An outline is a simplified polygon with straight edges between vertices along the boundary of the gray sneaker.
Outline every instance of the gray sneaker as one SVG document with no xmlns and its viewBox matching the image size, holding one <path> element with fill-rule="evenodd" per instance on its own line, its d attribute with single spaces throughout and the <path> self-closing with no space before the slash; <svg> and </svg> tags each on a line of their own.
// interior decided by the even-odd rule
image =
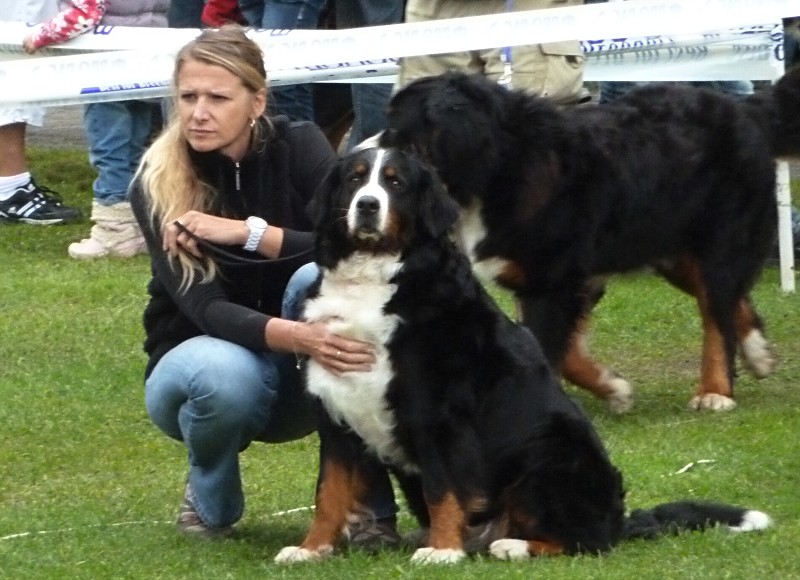
<svg viewBox="0 0 800 580">
<path fill-rule="evenodd" d="M 227 538 L 233 535 L 234 531 L 233 527 L 229 526 L 218 528 L 208 526 L 201 518 L 194 505 L 190 485 L 187 483 L 183 501 L 181 505 L 177 522 L 178 530 L 184 535 L 209 539 Z"/>
<path fill-rule="evenodd" d="M 367 516 L 363 516 L 354 521 L 348 522 L 345 534 L 348 539 L 349 548 L 356 548 L 369 553 L 376 553 L 383 550 L 395 550 L 399 548 L 401 543 L 401 538 L 397 531 L 396 515 L 377 519 Z"/>
</svg>

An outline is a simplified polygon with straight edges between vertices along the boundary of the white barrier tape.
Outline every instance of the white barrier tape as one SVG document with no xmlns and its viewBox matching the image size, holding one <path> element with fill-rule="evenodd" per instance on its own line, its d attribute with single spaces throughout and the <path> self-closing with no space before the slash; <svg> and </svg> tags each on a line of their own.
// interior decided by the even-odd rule
<svg viewBox="0 0 800 580">
<path fill-rule="evenodd" d="M 782 27 L 769 25 L 697 35 L 678 35 L 582 41 L 584 52 L 587 56 L 586 80 L 697 80 L 774 79 L 782 72 Z M 18 108 L 28 103 L 48 106 L 166 96 L 174 57 L 166 52 L 120 51 L 72 54 L 68 56 L 13 60 L 0 63 L 0 84 L 15 88 L 0 95 L 0 109 Z M 373 78 L 377 81 L 392 82 L 397 67 L 395 59 L 384 59 L 378 62 L 344 62 L 331 65 L 324 64 L 268 72 L 270 81 L 274 86 L 304 82 L 337 81 Z M 253 33 L 259 41 L 271 32 Z M 127 29 L 144 33 L 152 29 Z M 307 35 L 315 32 L 303 31 Z"/>
<path fill-rule="evenodd" d="M 279 34 L 272 33 L 262 41 L 270 69 L 286 68 L 319 64 L 322 54 L 326 62 L 349 62 L 364 59 L 370 60 L 503 46 L 514 46 L 574 39 L 609 38 L 671 34 L 687 34 L 747 26 L 755 23 L 778 22 L 785 16 L 800 15 L 800 5 L 797 0 L 640 0 L 636 2 L 599 4 L 517 12 L 435 21 L 328 31 L 286 31 Z M 197 34 L 197 30 L 148 29 L 146 37 L 122 28 L 100 27 L 97 34 L 84 34 L 55 49 L 133 50 L 141 48 L 143 43 L 171 52 Z M 19 51 L 20 36 L 11 39 L 3 33 L 3 44 Z"/>
</svg>

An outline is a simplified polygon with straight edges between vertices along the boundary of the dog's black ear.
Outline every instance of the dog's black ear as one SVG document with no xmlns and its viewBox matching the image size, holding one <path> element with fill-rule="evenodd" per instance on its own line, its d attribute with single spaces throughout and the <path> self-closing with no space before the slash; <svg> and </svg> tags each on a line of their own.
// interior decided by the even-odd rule
<svg viewBox="0 0 800 580">
<path fill-rule="evenodd" d="M 426 166 L 422 169 L 421 184 L 422 196 L 420 200 L 418 215 L 421 228 L 434 238 L 438 238 L 447 232 L 457 221 L 460 215 L 460 207 L 457 203 L 447 192 L 446 188 L 431 167 Z"/>
<path fill-rule="evenodd" d="M 306 213 L 317 231 L 325 222 L 331 211 L 333 200 L 341 185 L 341 168 L 340 163 L 331 168 L 327 176 L 320 184 L 306 207 Z"/>
</svg>

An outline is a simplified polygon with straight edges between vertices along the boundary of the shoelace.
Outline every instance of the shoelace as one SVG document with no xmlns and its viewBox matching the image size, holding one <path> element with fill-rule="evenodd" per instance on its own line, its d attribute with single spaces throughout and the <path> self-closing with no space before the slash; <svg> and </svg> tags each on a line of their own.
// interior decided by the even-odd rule
<svg viewBox="0 0 800 580">
<path fill-rule="evenodd" d="M 38 186 L 31 178 L 31 183 L 37 192 L 34 199 L 42 198 L 47 202 L 52 203 L 57 206 L 63 206 L 63 199 L 59 193 L 45 186 Z"/>
</svg>

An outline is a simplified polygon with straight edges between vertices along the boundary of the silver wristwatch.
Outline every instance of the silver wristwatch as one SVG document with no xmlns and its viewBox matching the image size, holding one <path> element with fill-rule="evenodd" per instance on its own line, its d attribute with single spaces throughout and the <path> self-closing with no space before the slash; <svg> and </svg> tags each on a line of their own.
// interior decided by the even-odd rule
<svg viewBox="0 0 800 580">
<path fill-rule="evenodd" d="M 262 218 L 255 216 L 251 216 L 246 219 L 245 223 L 249 229 L 249 235 L 246 242 L 243 246 L 243 249 L 249 251 L 255 251 L 257 248 L 262 237 L 268 226 L 268 223 Z"/>
</svg>

